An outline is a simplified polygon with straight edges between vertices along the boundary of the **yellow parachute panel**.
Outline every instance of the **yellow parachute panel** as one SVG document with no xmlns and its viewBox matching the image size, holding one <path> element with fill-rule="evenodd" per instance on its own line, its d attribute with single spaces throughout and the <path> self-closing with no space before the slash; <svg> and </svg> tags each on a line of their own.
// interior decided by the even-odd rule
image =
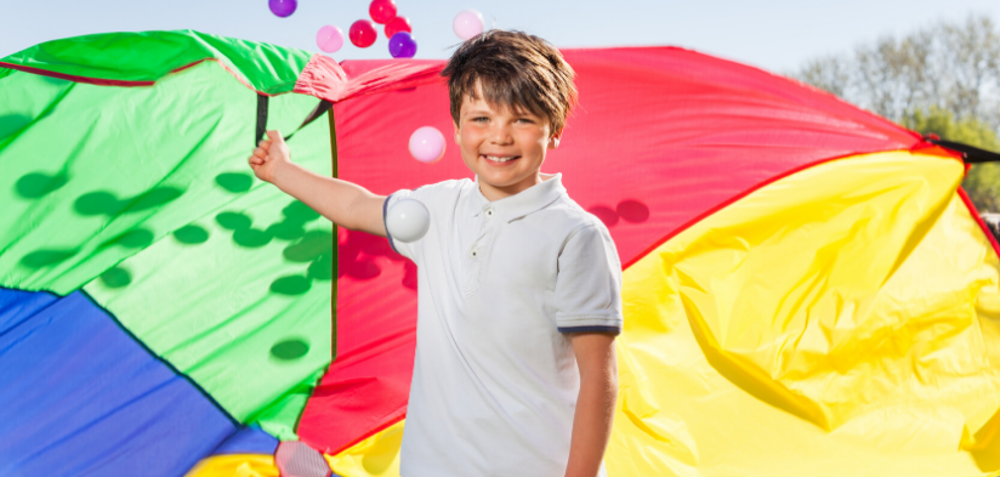
<svg viewBox="0 0 1000 477">
<path fill-rule="evenodd" d="M 620 392 L 613 437 L 606 459 L 610 475 L 732 476 L 737 475 L 906 475 L 911 476 L 980 475 L 1000 465 L 996 431 L 1000 399 L 1000 303 L 997 255 L 956 191 L 964 171 L 960 161 L 906 152 L 890 152 L 847 158 L 821 164 L 769 184 L 685 230 L 627 269 L 624 274 L 625 329 L 619 340 Z"/>
</svg>

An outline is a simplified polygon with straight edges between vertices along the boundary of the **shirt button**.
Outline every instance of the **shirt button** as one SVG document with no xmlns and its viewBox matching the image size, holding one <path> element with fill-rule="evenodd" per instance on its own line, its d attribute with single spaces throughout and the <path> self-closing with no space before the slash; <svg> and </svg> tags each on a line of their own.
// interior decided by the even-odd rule
<svg viewBox="0 0 1000 477">
<path fill-rule="evenodd" d="M 485 213 L 487 216 L 492 217 L 494 214 L 494 210 L 492 209 L 487 209 Z"/>
<path fill-rule="evenodd" d="M 473 249 L 470 253 L 470 256 L 473 258 L 477 258 L 478 256 L 478 251 L 474 250 Z"/>
</svg>

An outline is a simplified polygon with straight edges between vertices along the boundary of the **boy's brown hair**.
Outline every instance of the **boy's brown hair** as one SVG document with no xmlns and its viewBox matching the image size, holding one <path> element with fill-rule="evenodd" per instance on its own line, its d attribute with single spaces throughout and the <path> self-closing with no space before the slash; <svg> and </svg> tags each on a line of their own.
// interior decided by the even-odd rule
<svg viewBox="0 0 1000 477">
<path fill-rule="evenodd" d="M 441 74 L 448 79 L 452 119 L 458 124 L 462 102 L 466 96 L 477 100 L 480 89 L 490 107 L 511 107 L 516 111 L 525 110 L 550 120 L 553 134 L 562 131 L 571 108 L 576 104 L 577 91 L 573 82 L 574 72 L 557 49 L 541 38 L 518 31 L 489 30 L 464 42 L 452 56 Z"/>
</svg>

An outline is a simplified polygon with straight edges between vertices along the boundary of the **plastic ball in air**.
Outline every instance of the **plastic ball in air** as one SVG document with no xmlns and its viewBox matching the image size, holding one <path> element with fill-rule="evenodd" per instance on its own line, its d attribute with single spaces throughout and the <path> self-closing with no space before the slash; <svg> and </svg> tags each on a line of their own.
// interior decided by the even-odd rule
<svg viewBox="0 0 1000 477">
<path fill-rule="evenodd" d="M 386 215 L 386 224 L 387 230 L 392 239 L 402 242 L 413 242 L 423 237 L 429 229 L 430 223 L 430 216 L 426 207 L 419 201 L 412 199 L 401 199 L 388 208 Z"/>
<path fill-rule="evenodd" d="M 402 31 L 412 33 L 412 28 L 410 22 L 406 17 L 398 16 L 388 22 L 385 26 L 384 33 L 385 31 L 386 38 L 391 38 L 394 34 Z"/>
<path fill-rule="evenodd" d="M 453 21 L 453 29 L 457 36 L 463 40 L 467 40 L 477 35 L 481 34 L 484 30 L 484 23 L 482 15 L 478 12 L 474 10 L 464 10 L 456 15 Z"/>
<path fill-rule="evenodd" d="M 277 16 L 282 18 L 287 17 L 294 13 L 297 7 L 297 0 L 269 0 L 269 7 L 272 13 Z"/>
<path fill-rule="evenodd" d="M 398 32 L 389 39 L 389 49 L 390 55 L 394 58 L 412 58 L 415 54 L 417 50 L 417 44 L 409 32 Z"/>
<path fill-rule="evenodd" d="M 342 31 L 338 26 L 326 25 L 319 29 L 316 38 L 316 43 L 321 50 L 328 53 L 332 53 L 341 49 L 344 43 L 344 36 Z"/>
<path fill-rule="evenodd" d="M 411 136 L 409 142 L 409 150 L 412 156 L 417 160 L 423 163 L 430 163 L 438 160 L 444 155 L 445 149 L 445 139 L 443 135 L 437 128 L 430 126 L 423 126 L 414 131 Z"/>
<path fill-rule="evenodd" d="M 373 21 L 379 24 L 386 24 L 396 16 L 397 10 L 394 0 L 373 0 L 370 5 L 369 10 L 369 14 Z"/>
<path fill-rule="evenodd" d="M 374 24 L 369 20 L 362 19 L 354 22 L 349 29 L 349 36 L 351 43 L 360 48 L 365 48 L 370 46 L 375 42 L 377 35 Z"/>
</svg>

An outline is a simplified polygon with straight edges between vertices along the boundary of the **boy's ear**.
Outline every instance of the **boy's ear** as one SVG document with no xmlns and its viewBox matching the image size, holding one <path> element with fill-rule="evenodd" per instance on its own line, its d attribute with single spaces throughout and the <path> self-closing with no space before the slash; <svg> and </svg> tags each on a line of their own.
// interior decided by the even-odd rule
<svg viewBox="0 0 1000 477">
<path fill-rule="evenodd" d="M 460 144 L 460 139 L 459 128 L 457 123 L 453 123 L 454 129 L 454 140 L 456 144 Z"/>
<path fill-rule="evenodd" d="M 550 138 L 549 142 L 547 146 L 548 149 L 556 149 L 559 145 L 561 139 L 562 131 L 553 134 Z"/>
</svg>

